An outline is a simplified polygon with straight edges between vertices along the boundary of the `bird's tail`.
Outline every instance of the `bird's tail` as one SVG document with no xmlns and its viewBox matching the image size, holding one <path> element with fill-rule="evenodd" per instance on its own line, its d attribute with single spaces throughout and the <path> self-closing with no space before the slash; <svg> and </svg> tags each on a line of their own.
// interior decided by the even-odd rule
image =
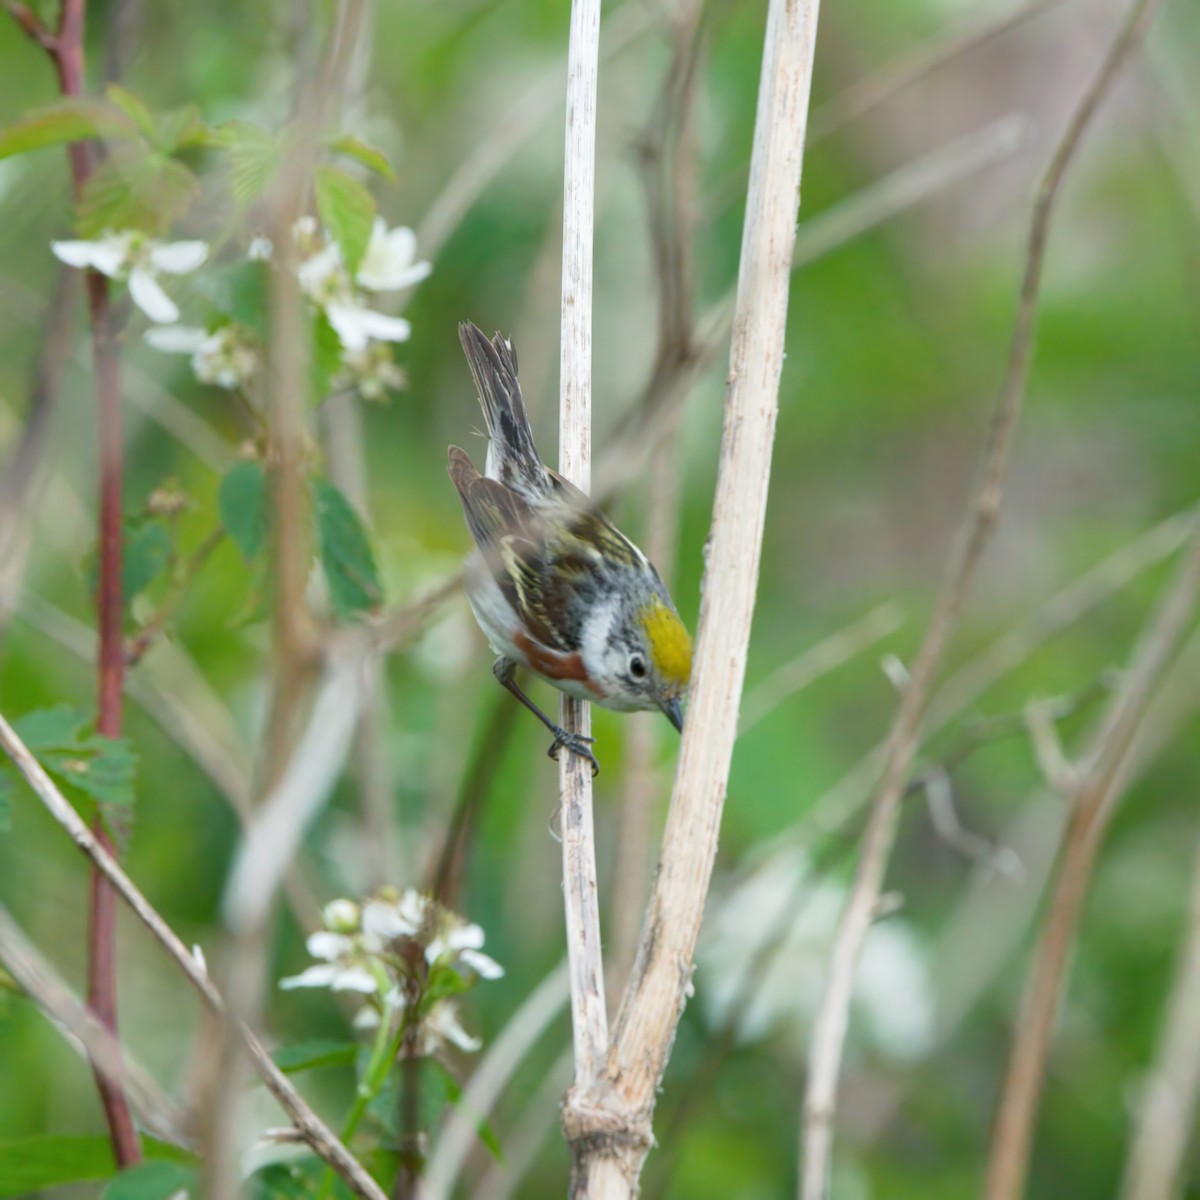
<svg viewBox="0 0 1200 1200">
<path fill-rule="evenodd" d="M 485 474 L 489 478 L 496 479 L 520 494 L 542 496 L 551 490 L 550 477 L 537 452 L 520 388 L 516 353 L 510 341 L 498 333 L 491 340 L 474 324 L 466 322 L 459 325 L 460 339 L 478 392 L 486 423 L 489 441 Z"/>
</svg>

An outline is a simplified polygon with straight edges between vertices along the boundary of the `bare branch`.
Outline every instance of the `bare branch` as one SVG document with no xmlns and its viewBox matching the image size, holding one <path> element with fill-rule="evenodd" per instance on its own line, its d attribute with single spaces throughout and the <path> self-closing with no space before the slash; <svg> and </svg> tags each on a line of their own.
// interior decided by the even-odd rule
<svg viewBox="0 0 1200 1200">
<path fill-rule="evenodd" d="M 104 1074 L 114 1086 L 123 1089 L 140 1122 L 155 1135 L 177 1145 L 190 1146 L 185 1114 L 162 1090 L 148 1072 L 129 1056 L 114 1036 L 84 1005 L 58 975 L 52 966 L 27 939 L 6 908 L 0 904 L 0 958 L 23 990 L 61 1030 L 69 1042 L 84 1053 L 94 1068 Z"/>
<path fill-rule="evenodd" d="M 885 602 L 851 624 L 809 647 L 795 658 L 779 667 L 747 693 L 742 704 L 738 735 L 742 736 L 789 698 L 899 629 L 904 620 L 898 606 L 892 602 Z"/>
<path fill-rule="evenodd" d="M 757 581 L 784 344 L 791 262 L 818 11 L 818 4 L 772 0 L 768 13 L 741 258 L 728 391 L 689 709 L 659 866 L 632 977 L 621 1006 L 603 1078 L 587 1093 L 570 1096 L 563 1116 L 570 1138 L 585 1150 L 574 1193 L 594 1197 L 629 1197 L 637 1194 L 637 1180 L 650 1143 L 649 1121 L 682 1007 L 689 991 L 692 959 L 711 873 L 733 746 Z"/>
<path fill-rule="evenodd" d="M 600 0 L 572 0 L 568 60 L 564 187 L 559 468 L 563 476 L 586 492 L 591 486 L 591 347 L 595 150 L 600 14 Z M 576 1088 L 588 1088 L 598 1077 L 608 1043 L 592 807 L 591 768 L 581 756 L 560 751 L 559 764 L 565 915 L 570 969 Z M 565 695 L 560 699 L 560 722 L 567 731 L 586 736 L 590 733 L 590 706 Z"/>
<path fill-rule="evenodd" d="M 1197 1102 L 1200 1095 L 1200 846 L 1193 867 L 1191 898 L 1175 975 L 1167 1003 L 1154 1065 L 1143 1087 L 1121 1193 L 1122 1200 L 1176 1200 L 1181 1194 L 1183 1164 L 1190 1138 L 1196 1127 Z"/>
<path fill-rule="evenodd" d="M 1044 176 L 1034 205 L 1021 289 L 1005 378 L 1002 384 L 978 482 L 965 521 L 949 561 L 947 575 L 913 667 L 887 745 L 881 779 L 873 800 L 859 865 L 836 938 L 825 994 L 812 1032 L 802 1131 L 803 1156 L 800 1189 L 802 1200 L 822 1200 L 828 1193 L 838 1077 L 857 965 L 877 906 L 898 824 L 900 803 L 905 792 L 936 673 L 998 516 L 1012 437 L 1021 411 L 1032 352 L 1032 337 L 1050 220 L 1066 172 L 1099 105 L 1109 91 L 1121 65 L 1140 40 L 1157 5 L 1157 0 L 1138 0 L 1073 115 Z"/>
<path fill-rule="evenodd" d="M 213 1013 L 226 1017 L 226 1003 L 204 969 L 64 797 L 4 717 L 0 715 L 0 745 L 52 815 L 168 953 Z M 248 1027 L 238 1021 L 235 1026 L 262 1080 L 294 1122 L 305 1142 L 338 1173 L 355 1194 L 368 1200 L 387 1200 L 384 1193 L 361 1165 L 309 1107 Z"/>
<path fill-rule="evenodd" d="M 1157 615 L 1144 634 L 1124 684 L 1085 759 L 1084 773 L 1072 795 L 1073 807 L 1064 838 L 1060 867 L 1014 1040 L 994 1131 L 985 1192 L 986 1200 L 1017 1200 L 1024 1192 L 1035 1120 L 1056 1016 L 1066 978 L 1068 957 L 1077 929 L 1092 870 L 1107 825 L 1127 778 L 1132 751 L 1150 700 L 1172 662 L 1194 613 L 1200 586 L 1200 525 L 1199 521 L 1180 572 Z"/>
<path fill-rule="evenodd" d="M 424 1171 L 420 1189 L 420 1200 L 449 1200 L 471 1149 L 478 1141 L 478 1126 L 492 1111 L 498 1098 L 537 1041 L 541 1038 L 567 1002 L 569 995 L 567 963 L 563 963 L 542 981 L 528 996 L 492 1043 L 476 1069 L 442 1130 Z"/>
<path fill-rule="evenodd" d="M 830 135 L 953 60 L 963 56 L 1062 6 L 1064 0 L 1032 0 L 998 17 L 990 13 L 973 15 L 902 54 L 878 71 L 846 88 L 815 111 L 812 120 L 811 140 L 815 142 Z"/>
</svg>

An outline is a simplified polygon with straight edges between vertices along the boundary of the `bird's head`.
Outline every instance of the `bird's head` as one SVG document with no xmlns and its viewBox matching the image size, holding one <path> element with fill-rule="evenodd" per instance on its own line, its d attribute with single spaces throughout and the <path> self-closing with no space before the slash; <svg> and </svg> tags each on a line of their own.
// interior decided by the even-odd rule
<svg viewBox="0 0 1200 1200">
<path fill-rule="evenodd" d="M 603 682 L 607 706 L 623 710 L 661 710 L 678 730 L 682 730 L 683 717 L 682 704 L 690 678 L 692 659 L 692 640 L 668 599 L 654 591 L 648 596 L 638 597 L 608 629 Z"/>
</svg>

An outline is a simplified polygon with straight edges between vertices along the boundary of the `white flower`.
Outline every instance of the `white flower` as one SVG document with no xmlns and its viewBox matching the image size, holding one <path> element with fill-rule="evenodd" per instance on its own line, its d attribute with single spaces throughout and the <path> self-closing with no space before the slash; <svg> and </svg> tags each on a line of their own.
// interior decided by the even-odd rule
<svg viewBox="0 0 1200 1200">
<path fill-rule="evenodd" d="M 91 268 L 112 279 L 127 281 L 131 299 L 151 320 L 161 324 L 171 324 L 179 319 L 179 309 L 158 283 L 157 275 L 161 273 L 176 275 L 188 274 L 203 264 L 208 255 L 208 244 L 197 240 L 162 244 L 134 231 L 108 232 L 95 241 L 76 240 L 51 242 L 52 251 L 62 262 L 80 269 Z"/>
<path fill-rule="evenodd" d="M 434 1005 L 421 1023 L 421 1052 L 427 1056 L 437 1053 L 445 1043 L 449 1042 L 468 1052 L 475 1052 L 482 1044 L 482 1040 L 467 1033 L 459 1023 L 457 1009 L 452 1000 L 444 999 Z"/>
<path fill-rule="evenodd" d="M 336 243 L 331 243 L 303 261 L 298 270 L 298 277 L 302 290 L 325 314 L 346 351 L 357 352 L 364 351 L 371 339 L 390 342 L 407 341 L 411 334 L 411 326 L 406 320 L 373 311 L 365 306 L 351 284 Z"/>
<path fill-rule="evenodd" d="M 339 300 L 328 303 L 325 307 L 326 316 L 346 349 L 350 351 L 360 351 L 365 349 L 370 339 L 393 342 L 407 341 L 411 335 L 411 325 L 407 320 L 382 314 L 366 308 L 351 300 Z"/>
<path fill-rule="evenodd" d="M 263 235 L 256 235 L 250 243 L 247 252 L 247 256 L 250 261 L 270 261 L 273 255 L 273 243 Z"/>
<path fill-rule="evenodd" d="M 279 987 L 284 990 L 308 987 L 327 987 L 334 991 L 353 991 L 365 994 L 372 994 L 378 991 L 379 984 L 375 976 L 363 967 L 354 965 L 344 967 L 336 963 L 313 965 L 298 975 L 281 979 Z"/>
<path fill-rule="evenodd" d="M 402 912 L 398 903 L 376 899 L 367 902 L 363 907 L 362 918 L 362 927 L 365 935 L 383 941 L 389 941 L 401 937 L 413 937 L 420 930 L 420 923 L 409 920 L 407 915 Z"/>
<path fill-rule="evenodd" d="M 410 228 L 399 226 L 389 231 L 384 220 L 378 216 L 374 223 L 370 240 L 356 275 L 357 284 L 371 291 L 396 291 L 413 286 L 426 278 L 432 270 L 430 262 L 416 262 L 416 235 Z"/>
<path fill-rule="evenodd" d="M 468 949 L 463 951 L 460 956 L 460 962 L 472 970 L 481 978 L 487 980 L 494 980 L 504 976 L 504 968 L 489 956 L 478 951 Z"/>
<path fill-rule="evenodd" d="M 347 350 L 342 357 L 342 370 L 335 381 L 338 386 L 353 386 L 366 401 L 381 401 L 389 390 L 399 390 L 407 384 L 407 377 L 403 369 L 397 365 L 387 344 L 375 340 L 359 351 Z"/>
<path fill-rule="evenodd" d="M 481 952 L 484 941 L 484 932 L 478 924 L 452 923 L 430 942 L 425 951 L 426 959 L 431 965 L 444 959 L 451 965 L 466 967 L 483 979 L 491 980 L 504 976 L 504 970 L 493 958 Z"/>
<path fill-rule="evenodd" d="M 346 935 L 329 931 L 318 931 L 309 936 L 306 943 L 309 953 L 314 957 L 324 961 L 307 969 L 300 974 L 280 980 L 280 987 L 285 990 L 306 987 L 328 987 L 334 991 L 353 991 L 369 995 L 377 992 L 380 986 L 379 977 L 367 967 L 357 954 L 354 940 Z"/>
<path fill-rule="evenodd" d="M 340 934 L 354 933 L 359 929 L 361 915 L 359 907 L 354 901 L 344 898 L 331 901 L 323 908 L 322 917 L 326 928 Z"/>
<path fill-rule="evenodd" d="M 198 328 L 178 325 L 149 329 L 144 336 L 147 343 L 162 352 L 188 354 L 192 356 L 192 367 L 198 381 L 231 390 L 247 385 L 260 368 L 260 353 L 255 335 L 245 327 L 229 322 L 211 333 Z"/>
</svg>

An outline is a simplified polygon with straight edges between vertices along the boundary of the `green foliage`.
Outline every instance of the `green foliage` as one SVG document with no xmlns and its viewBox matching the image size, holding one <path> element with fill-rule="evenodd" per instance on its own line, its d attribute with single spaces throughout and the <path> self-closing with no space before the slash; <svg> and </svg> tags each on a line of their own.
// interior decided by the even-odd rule
<svg viewBox="0 0 1200 1200">
<path fill-rule="evenodd" d="M 328 143 L 328 148 L 333 152 L 352 159 L 373 172 L 389 180 L 395 180 L 395 174 L 387 157 L 383 152 L 351 135 L 344 135 L 332 140 Z"/>
<path fill-rule="evenodd" d="M 343 620 L 377 608 L 383 600 L 382 586 L 368 535 L 355 509 L 335 486 L 326 480 L 316 479 L 311 486 L 320 557 L 335 612 Z"/>
<path fill-rule="evenodd" d="M 273 1164 L 254 1174 L 247 1183 L 248 1200 L 298 1200 L 315 1195 L 318 1183 L 324 1171 L 324 1165 L 314 1157 L 295 1162 Z M 335 1190 L 334 1195 L 340 1198 L 349 1194 L 343 1185 Z"/>
<path fill-rule="evenodd" d="M 97 810 L 110 828 L 118 832 L 127 827 L 134 802 L 138 758 L 125 738 L 114 739 L 102 737 L 94 732 L 88 715 L 68 706 L 61 705 L 30 712 L 12 722 L 15 731 L 49 774 L 64 787 L 69 798 L 74 791 L 92 803 L 82 806 L 84 815 L 90 818 Z M 16 775 L 15 768 L 5 760 L 0 771 L 0 808 L 7 808 L 9 800 L 7 793 Z"/>
<path fill-rule="evenodd" d="M 268 525 L 268 504 L 265 475 L 262 465 L 257 462 L 250 461 L 237 464 L 227 473 L 221 483 L 218 495 L 219 514 L 224 527 L 248 563 L 256 557 L 264 544 Z"/>
<path fill-rule="evenodd" d="M 121 108 L 103 100 L 86 98 L 63 99 L 34 110 L 0 132 L 0 160 L 35 150 L 95 138 L 127 139 L 137 136 L 137 126 Z"/>
<path fill-rule="evenodd" d="M 312 395 L 314 403 L 321 403 L 334 392 L 334 381 L 342 367 L 343 350 L 340 339 L 323 311 L 317 309 L 313 315 L 311 348 L 312 354 Z"/>
<path fill-rule="evenodd" d="M 319 164 L 316 170 L 315 187 L 318 214 L 340 248 L 348 272 L 353 276 L 368 245 L 376 212 L 375 199 L 363 184 L 341 169 L 328 164 Z"/>
<path fill-rule="evenodd" d="M 281 1047 L 272 1052 L 272 1059 L 283 1072 L 291 1074 L 329 1066 L 353 1066 L 360 1048 L 357 1044 L 326 1040 L 315 1040 L 294 1045 Z"/>
<path fill-rule="evenodd" d="M 215 132 L 212 142 L 226 151 L 229 163 L 229 187 L 234 200 L 241 205 L 250 205 L 260 197 L 276 174 L 283 160 L 283 149 L 279 138 L 254 123 L 239 120 L 223 123 Z"/>
<path fill-rule="evenodd" d="M 124 1170 L 107 1185 L 101 1194 L 101 1200 L 166 1200 L 179 1190 L 191 1188 L 196 1182 L 196 1169 L 178 1162 L 160 1161 L 147 1161 Z"/>
<path fill-rule="evenodd" d="M 112 1178 L 117 1172 L 110 1141 L 105 1135 L 88 1136 L 40 1136 L 0 1141 L 0 1200 L 29 1196 L 40 1191 L 74 1183 Z M 177 1178 L 180 1171 L 189 1172 L 188 1157 L 176 1148 L 152 1139 L 143 1138 L 143 1149 L 148 1161 L 145 1166 L 170 1168 Z M 150 1195 L 167 1195 L 171 1193 L 113 1193 L 106 1188 L 105 1195 L 124 1195 L 126 1200 L 136 1196 L 149 1200 Z"/>
<path fill-rule="evenodd" d="M 123 601 L 127 608 L 135 597 L 150 587 L 170 563 L 174 548 L 174 540 L 169 529 L 158 521 L 149 521 L 138 526 L 126 529 L 123 549 L 122 572 Z"/>
<path fill-rule="evenodd" d="M 173 157 L 137 144 L 127 144 L 117 147 L 96 167 L 84 188 L 77 215 L 76 226 L 82 237 L 96 238 L 108 230 L 135 229 L 160 237 L 185 214 L 199 190 L 199 180 L 188 167 Z"/>
<path fill-rule="evenodd" d="M 467 990 L 468 982 L 457 970 L 446 964 L 433 964 L 421 998 L 421 1014 L 426 1014 L 440 1000 L 461 994 Z"/>
</svg>

